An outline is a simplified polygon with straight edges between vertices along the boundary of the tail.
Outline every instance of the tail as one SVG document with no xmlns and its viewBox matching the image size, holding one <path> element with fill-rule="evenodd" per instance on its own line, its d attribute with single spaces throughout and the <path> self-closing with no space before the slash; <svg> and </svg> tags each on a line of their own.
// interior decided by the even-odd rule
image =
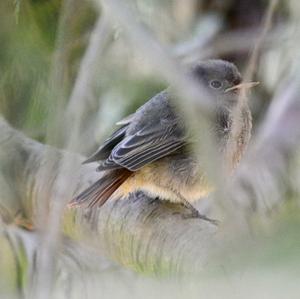
<svg viewBox="0 0 300 299">
<path fill-rule="evenodd" d="M 72 199 L 68 206 L 71 207 L 80 206 L 84 205 L 88 207 L 92 207 L 96 205 L 101 206 L 107 201 L 110 197 L 123 183 L 132 173 L 126 169 L 120 169 L 111 171 L 103 177 L 101 178 L 88 188 L 81 193 L 76 197 Z"/>
</svg>

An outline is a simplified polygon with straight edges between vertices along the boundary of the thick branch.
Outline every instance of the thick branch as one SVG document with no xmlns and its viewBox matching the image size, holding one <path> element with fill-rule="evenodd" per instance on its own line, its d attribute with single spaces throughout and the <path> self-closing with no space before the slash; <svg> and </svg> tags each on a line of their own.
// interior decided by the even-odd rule
<svg viewBox="0 0 300 299">
<path fill-rule="evenodd" d="M 213 247 L 214 237 L 216 226 L 208 222 L 198 219 L 185 219 L 184 214 L 189 213 L 185 208 L 151 200 L 140 193 L 129 200 L 110 201 L 99 210 L 87 211 L 79 208 L 76 212 L 74 227 L 94 226 L 99 243 L 104 254 L 118 261 L 139 270 L 161 272 L 162 269 L 176 271 L 182 270 L 183 264 L 189 269 L 192 264 L 198 268 L 207 262 L 207 255 Z M 10 176 L 5 178 L 10 182 L 11 192 L 17 192 L 18 200 L 13 208 L 4 201 L 5 210 L 9 210 L 10 219 L 25 207 L 26 217 L 31 217 L 35 212 L 39 203 L 38 192 L 41 177 L 37 178 L 37 169 L 40 168 L 46 151 L 52 154 L 47 156 L 58 163 L 66 155 L 78 162 L 82 157 L 50 148 L 27 138 L 22 134 L 9 127 L 5 121 L 1 120 L 0 126 L 1 136 L 1 161 L 5 160 L 6 167 L 13 170 Z M 98 178 L 99 174 L 95 172 L 95 165 L 81 165 L 78 191 Z M 51 190 L 53 183 L 58 174 L 59 168 L 52 163 L 53 167 L 49 170 L 52 179 L 46 182 Z M 5 198 L 3 193 L 0 198 Z"/>
</svg>

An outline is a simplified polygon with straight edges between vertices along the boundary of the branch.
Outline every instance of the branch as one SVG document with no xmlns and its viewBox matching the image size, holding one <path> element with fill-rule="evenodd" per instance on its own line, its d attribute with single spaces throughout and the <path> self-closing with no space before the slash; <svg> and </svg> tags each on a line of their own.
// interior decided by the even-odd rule
<svg viewBox="0 0 300 299">
<path fill-rule="evenodd" d="M 164 269 L 172 272 L 181 271 L 186 267 L 190 272 L 192 268 L 199 269 L 207 262 L 207 255 L 214 247 L 216 227 L 208 222 L 198 219 L 186 219 L 182 215 L 188 212 L 184 207 L 155 201 L 139 193 L 129 200 L 109 201 L 99 210 L 89 210 L 77 209 L 75 217 L 74 229 L 81 230 L 88 227 L 88 231 L 93 227 L 97 236 L 97 247 L 100 243 L 100 252 L 121 263 L 143 271 L 160 272 Z M 10 210 L 10 220 L 24 207 L 32 207 L 32 209 L 26 208 L 26 217 L 32 217 L 38 212 L 40 184 L 44 184 L 51 190 L 54 186 L 55 179 L 59 174 L 59 168 L 56 163 L 50 163 L 55 166 L 49 169 L 48 177 L 38 177 L 37 169 L 41 167 L 45 152 L 52 152 L 47 156 L 58 163 L 62 159 L 72 159 L 77 162 L 82 161 L 83 157 L 52 148 L 31 140 L 12 128 L 2 119 L 0 123 L 1 137 L 0 141 L 1 153 L 6 159 L 6 166 L 15 171 L 7 178 L 12 191 L 16 191 L 19 196 L 18 204 L 14 209 L 7 207 L 6 202 L 2 203 L 6 210 Z M 99 178 L 99 174 L 95 172 L 96 165 L 81 165 L 79 180 L 76 193 L 87 187 L 92 182 Z M 1 199 L 5 197 L 1 189 Z M 67 183 L 69 178 L 64 178 Z M 75 211 L 67 211 L 68 214 Z M 30 220 L 35 222 L 34 217 Z M 0 169 L 2 174 L 4 169 Z M 53 197 L 48 199 L 53 201 Z"/>
<path fill-rule="evenodd" d="M 73 140 L 69 141 L 72 145 L 72 149 L 78 151 L 82 145 L 82 141 L 85 134 L 82 134 L 83 128 L 83 120 L 88 117 L 88 113 L 95 104 L 95 98 L 93 95 L 93 85 L 97 70 L 99 67 L 99 63 L 103 57 L 103 52 L 110 36 L 111 29 L 109 28 L 107 20 L 105 16 L 100 16 L 90 37 L 90 41 L 81 62 L 78 75 L 75 82 L 70 98 L 69 102 L 66 108 L 66 122 L 68 130 L 73 130 L 76 134 L 73 133 Z"/>
<path fill-rule="evenodd" d="M 0 294 L 6 298 L 5 294 L 12 291 L 16 291 L 20 298 L 34 298 L 27 286 L 27 282 L 34 279 L 34 273 L 39 265 L 35 257 L 39 249 L 40 244 L 39 239 L 39 233 L 32 231 L 30 232 L 17 227 L 6 225 L 0 223 L 0 252 L 1 256 L 0 265 Z M 74 298 L 71 293 L 75 294 L 81 298 L 86 296 L 85 290 L 91 279 L 93 273 L 97 275 L 108 276 L 109 273 L 117 274 L 119 278 L 123 279 L 129 276 L 129 272 L 121 271 L 121 268 L 101 257 L 96 251 L 71 240 L 66 237 L 62 243 L 60 252 L 56 257 L 58 267 L 55 288 L 52 292 L 53 298 Z M 55 296 L 58 292 L 63 293 L 63 296 Z"/>
</svg>

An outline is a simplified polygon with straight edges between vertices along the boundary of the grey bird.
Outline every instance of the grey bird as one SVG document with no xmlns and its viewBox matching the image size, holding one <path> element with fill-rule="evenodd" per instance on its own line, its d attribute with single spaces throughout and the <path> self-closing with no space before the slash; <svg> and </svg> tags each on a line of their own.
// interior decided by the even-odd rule
<svg viewBox="0 0 300 299">
<path fill-rule="evenodd" d="M 140 191 L 144 192 L 153 199 L 168 200 L 172 202 L 181 203 L 195 211 L 192 203 L 209 194 L 213 188 L 209 182 L 202 167 L 191 150 L 192 138 L 183 118 L 174 105 L 172 99 L 172 93 L 167 89 L 156 95 L 139 108 L 136 112 L 117 123 L 119 127 L 85 163 L 99 161 L 98 171 L 104 171 L 103 176 L 96 182 L 72 200 L 69 206 L 101 206 L 110 198 L 127 198 L 130 193 Z M 241 75 L 235 65 L 229 62 L 221 60 L 209 60 L 198 63 L 192 67 L 190 73 L 206 90 L 216 107 L 213 121 L 214 131 L 216 138 L 216 145 L 220 147 L 219 152 L 223 152 L 230 137 L 232 122 L 232 112 L 238 103 L 239 95 L 238 91 L 242 88 L 249 88 L 255 86 L 257 82 L 243 83 Z M 249 140 L 251 128 L 251 115 L 247 105 L 243 105 L 240 135 L 238 137 L 240 144 L 234 156 L 241 156 Z"/>
</svg>

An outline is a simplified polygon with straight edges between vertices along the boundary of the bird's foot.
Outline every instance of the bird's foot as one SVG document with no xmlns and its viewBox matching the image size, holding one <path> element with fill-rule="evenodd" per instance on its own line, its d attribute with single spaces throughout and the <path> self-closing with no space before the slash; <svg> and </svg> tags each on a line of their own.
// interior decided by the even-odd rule
<svg viewBox="0 0 300 299">
<path fill-rule="evenodd" d="M 209 218 L 205 215 L 201 214 L 194 206 L 190 204 L 186 205 L 184 203 L 184 206 L 188 209 L 190 213 L 184 214 L 183 213 L 183 218 L 185 219 L 196 218 L 204 220 L 209 222 L 215 225 L 219 225 L 220 222 L 218 220 Z"/>
<path fill-rule="evenodd" d="M 220 222 L 218 220 L 210 218 L 202 214 L 197 211 L 196 212 L 192 211 L 192 212 L 187 214 L 183 214 L 182 216 L 184 219 L 188 219 L 195 218 L 204 220 L 209 222 L 215 225 L 219 225 Z"/>
<path fill-rule="evenodd" d="M 159 201 L 159 198 L 157 197 L 153 197 L 155 198 L 151 198 L 149 201 L 149 203 L 150 205 L 155 204 Z"/>
</svg>

